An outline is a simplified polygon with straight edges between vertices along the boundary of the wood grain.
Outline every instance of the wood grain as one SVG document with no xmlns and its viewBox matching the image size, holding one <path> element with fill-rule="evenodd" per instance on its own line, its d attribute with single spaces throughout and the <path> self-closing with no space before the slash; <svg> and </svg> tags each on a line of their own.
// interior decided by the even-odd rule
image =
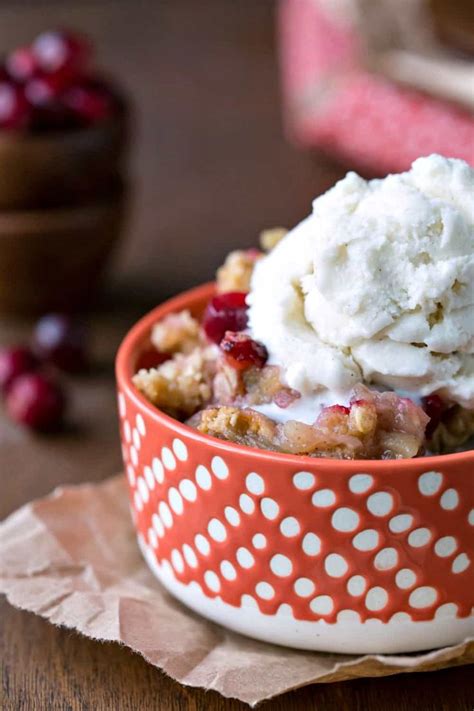
<svg viewBox="0 0 474 711">
<path fill-rule="evenodd" d="M 133 165 L 135 201 L 128 242 L 117 261 L 104 302 L 91 318 L 96 366 L 90 375 L 70 381 L 70 425 L 60 436 L 34 438 L 17 429 L 0 414 L 0 516 L 4 516 L 29 499 L 45 494 L 58 484 L 101 479 L 119 470 L 120 458 L 115 413 L 113 355 L 122 336 L 139 314 L 172 292 L 209 278 L 224 254 L 235 245 L 254 245 L 259 229 L 274 224 L 292 225 L 309 211 L 311 200 L 345 172 L 328 159 L 300 154 L 283 139 L 273 32 L 273 3 L 266 0 L 178 0 L 139 2 L 70 2 L 0 5 L 0 47 L 5 48 L 26 40 L 43 27 L 64 24 L 88 30 L 97 41 L 104 64 L 121 76 L 136 104 L 136 140 Z M 52 626 L 33 615 L 15 610 L 2 600 L 0 612 L 3 695 L 0 706 L 7 711 L 80 710 L 234 711 L 246 708 L 243 704 L 176 684 L 123 647 L 111 644 L 99 644 Z M 268 710 L 299 709 L 325 711 L 466 711 L 474 706 L 473 670 L 465 667 L 440 672 L 317 686 L 291 693 L 263 706 Z M 28 324 L 1 322 L 0 343 L 27 336 Z"/>
</svg>

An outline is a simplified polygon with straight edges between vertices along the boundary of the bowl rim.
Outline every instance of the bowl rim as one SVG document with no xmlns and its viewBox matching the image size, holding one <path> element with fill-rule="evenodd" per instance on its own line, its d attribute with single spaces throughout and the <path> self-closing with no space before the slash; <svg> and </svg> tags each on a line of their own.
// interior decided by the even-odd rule
<svg viewBox="0 0 474 711">
<path fill-rule="evenodd" d="M 230 451 L 242 456 L 246 455 L 264 462 L 277 462 L 301 469 L 305 467 L 313 467 L 319 462 L 342 474 L 360 471 L 363 466 L 370 467 L 371 471 L 393 469 L 401 472 L 421 466 L 434 469 L 447 464 L 463 464 L 467 462 L 474 464 L 474 450 L 457 453 L 396 460 L 372 460 L 362 459 L 346 460 L 327 458 L 316 458 L 307 456 L 281 453 L 238 444 L 203 434 L 166 414 L 150 403 L 134 386 L 132 380 L 131 355 L 137 345 L 144 337 L 154 323 L 168 313 L 189 307 L 194 303 L 210 297 L 215 290 L 215 282 L 207 282 L 177 295 L 164 301 L 140 318 L 126 334 L 119 347 L 116 358 L 116 378 L 118 387 L 133 401 L 138 410 L 146 413 L 147 417 L 178 434 L 215 450 Z"/>
</svg>

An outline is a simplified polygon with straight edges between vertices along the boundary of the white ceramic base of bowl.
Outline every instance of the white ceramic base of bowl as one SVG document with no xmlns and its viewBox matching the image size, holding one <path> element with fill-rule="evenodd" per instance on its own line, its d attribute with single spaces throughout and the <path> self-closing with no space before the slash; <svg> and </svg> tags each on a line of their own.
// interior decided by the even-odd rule
<svg viewBox="0 0 474 711">
<path fill-rule="evenodd" d="M 474 635 L 474 616 L 459 619 L 452 617 L 419 622 L 394 620 L 385 624 L 375 619 L 364 622 L 344 621 L 329 624 L 323 621 L 301 621 L 288 614 L 265 615 L 256 607 L 248 606 L 237 608 L 224 602 L 219 598 L 210 598 L 203 594 L 199 586 L 194 583 L 185 585 L 177 580 L 169 568 L 159 565 L 151 548 L 138 536 L 138 544 L 150 569 L 162 584 L 172 595 L 197 613 L 238 633 L 263 641 L 299 649 L 347 654 L 363 654 L 367 653 L 384 654 L 406 653 L 450 646 Z"/>
</svg>

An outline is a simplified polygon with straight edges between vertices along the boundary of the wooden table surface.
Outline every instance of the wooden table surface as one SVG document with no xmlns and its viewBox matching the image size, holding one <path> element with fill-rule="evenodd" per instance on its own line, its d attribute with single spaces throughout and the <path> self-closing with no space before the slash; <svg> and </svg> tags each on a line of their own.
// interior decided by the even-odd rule
<svg viewBox="0 0 474 711">
<path fill-rule="evenodd" d="M 57 484 L 99 480 L 116 472 L 120 466 L 113 380 L 113 355 L 122 335 L 137 316 L 169 293 L 209 278 L 222 257 L 233 246 L 254 244 L 259 230 L 272 224 L 292 225 L 309 211 L 311 200 L 344 173 L 342 168 L 326 159 L 299 153 L 283 140 L 273 26 L 273 3 L 266 0 L 169 0 L 165 2 L 57 2 L 0 4 L 0 48 L 28 40 L 38 30 L 53 25 L 79 26 L 96 38 L 103 63 L 122 77 L 136 105 L 136 138 L 132 156 L 133 208 L 126 242 L 116 260 L 103 301 L 91 318 L 96 366 L 91 374 L 70 382 L 71 402 L 70 427 L 60 436 L 35 438 L 15 428 L 0 413 L 1 518 L 28 500 L 47 493 Z M 246 706 L 215 694 L 181 687 L 126 649 L 112 644 L 99 644 L 53 626 L 31 614 L 12 609 L 3 599 L 0 611 L 4 710 L 155 709 L 166 711 L 187 709 L 236 710 Z M 473 668 L 462 667 L 439 672 L 316 686 L 289 694 L 265 705 L 266 709 L 417 711 L 465 710 L 474 708 Z M 28 323 L 0 322 L 0 342 L 7 343 L 28 333 Z"/>
</svg>

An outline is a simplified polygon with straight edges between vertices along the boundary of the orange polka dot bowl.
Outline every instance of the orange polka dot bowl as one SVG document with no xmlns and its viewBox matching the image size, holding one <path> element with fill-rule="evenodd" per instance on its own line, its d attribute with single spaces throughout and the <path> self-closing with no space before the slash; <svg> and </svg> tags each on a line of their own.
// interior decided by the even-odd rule
<svg viewBox="0 0 474 711">
<path fill-rule="evenodd" d="M 474 634 L 474 452 L 396 461 L 345 461 L 286 455 L 244 447 L 206 436 L 156 410 L 134 387 L 131 380 L 139 354 L 146 348 L 152 324 L 167 314 L 185 308 L 198 315 L 214 291 L 211 283 L 185 293 L 156 308 L 133 327 L 120 347 L 117 360 L 118 399 L 124 460 L 128 480 L 131 509 L 140 547 L 151 570 L 172 595 L 203 616 L 241 633 L 269 642 L 305 649 L 345 653 L 386 653 L 409 652 L 452 644 Z"/>
</svg>

